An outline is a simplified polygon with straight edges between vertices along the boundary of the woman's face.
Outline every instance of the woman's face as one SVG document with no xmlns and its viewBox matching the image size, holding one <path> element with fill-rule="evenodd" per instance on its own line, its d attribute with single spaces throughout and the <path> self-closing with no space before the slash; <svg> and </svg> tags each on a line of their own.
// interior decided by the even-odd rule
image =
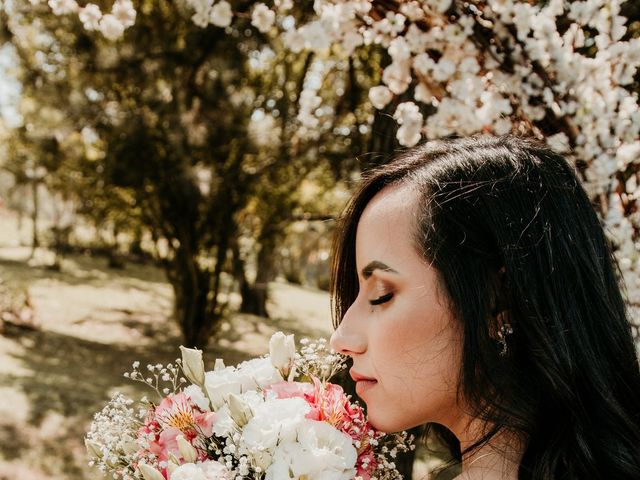
<svg viewBox="0 0 640 480">
<path fill-rule="evenodd" d="M 331 345 L 336 351 L 352 356 L 353 364 L 350 374 L 356 382 L 356 391 L 366 404 L 371 425 L 383 431 L 394 432 L 429 422 L 437 422 L 451 428 L 463 419 L 456 400 L 456 395 L 461 359 L 461 337 L 458 325 L 446 303 L 443 292 L 439 290 L 437 273 L 416 250 L 413 244 L 416 191 L 406 187 L 387 187 L 373 198 L 364 210 L 357 227 L 356 244 L 356 263 L 359 282 L 359 294 L 345 314 L 340 325 L 331 338 Z"/>
</svg>

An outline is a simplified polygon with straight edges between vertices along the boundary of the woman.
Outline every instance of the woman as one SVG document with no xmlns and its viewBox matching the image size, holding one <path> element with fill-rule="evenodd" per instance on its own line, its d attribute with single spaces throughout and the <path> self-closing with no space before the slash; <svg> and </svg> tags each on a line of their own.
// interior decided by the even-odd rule
<svg viewBox="0 0 640 480">
<path fill-rule="evenodd" d="M 473 138 L 429 143 L 409 151 L 390 163 L 368 174 L 347 209 L 339 229 L 334 254 L 332 290 L 336 330 L 332 338 L 333 349 L 353 357 L 352 376 L 374 426 L 385 431 L 397 431 L 425 424 L 460 444 L 463 479 L 640 479 L 640 369 L 613 259 L 597 217 L 571 166 L 560 156 L 534 141 L 507 136 Z"/>
</svg>

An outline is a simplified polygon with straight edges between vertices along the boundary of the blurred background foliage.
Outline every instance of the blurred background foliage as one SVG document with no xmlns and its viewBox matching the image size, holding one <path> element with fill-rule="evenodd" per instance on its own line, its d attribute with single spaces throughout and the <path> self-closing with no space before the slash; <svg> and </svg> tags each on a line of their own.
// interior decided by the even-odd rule
<svg viewBox="0 0 640 480">
<path fill-rule="evenodd" d="M 326 288 L 328 283 L 327 263 L 331 228 L 362 165 L 356 158 L 372 143 L 371 125 L 374 112 L 367 99 L 368 89 L 379 82 L 381 51 L 375 46 L 343 59 L 286 51 L 280 40 L 263 36 L 242 19 L 227 29 L 202 29 L 192 23 L 189 12 L 180 2 L 142 1 L 136 26 L 117 45 L 85 31 L 77 19 L 52 15 L 47 6 L 22 2 L 11 29 L 4 27 L 0 41 L 12 43 L 18 60 L 15 71 L 22 86 L 20 109 L 23 125 L 7 133 L 1 166 L 13 175 L 12 198 L 22 197 L 22 203 L 13 205 L 37 223 L 43 194 L 55 213 L 48 224 L 33 228 L 33 248 L 45 244 L 59 255 L 85 247 L 109 256 L 112 267 L 123 266 L 127 257 L 145 258 L 161 263 L 174 290 L 176 318 L 188 345 L 205 346 L 229 308 L 228 294 L 234 290 L 241 294 L 240 311 L 267 316 L 268 283 L 280 274 L 292 282 Z M 313 129 L 297 120 L 305 82 L 321 82 L 322 106 L 315 104 L 317 123 Z M 89 224 L 96 232 L 89 242 L 78 240 L 75 226 Z M 292 13 L 299 19 L 312 9 L 311 2 L 298 2 Z M 388 150 L 396 147 L 392 122 L 390 131 L 379 131 L 377 136 L 390 139 Z M 234 6 L 240 13 L 254 2 Z"/>
</svg>

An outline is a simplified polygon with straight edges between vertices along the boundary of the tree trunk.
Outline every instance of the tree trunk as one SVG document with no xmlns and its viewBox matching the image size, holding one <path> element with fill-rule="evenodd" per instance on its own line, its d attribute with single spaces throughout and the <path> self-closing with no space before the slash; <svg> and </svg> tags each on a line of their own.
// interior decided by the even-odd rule
<svg viewBox="0 0 640 480">
<path fill-rule="evenodd" d="M 32 218 L 32 225 L 33 229 L 32 236 L 32 248 L 30 256 L 32 258 L 34 255 L 36 250 L 40 245 L 38 233 L 38 212 L 39 208 L 38 193 L 38 184 L 35 180 L 31 183 L 32 191 L 32 199 L 33 203 Z"/>
<path fill-rule="evenodd" d="M 280 237 L 279 233 L 276 229 L 270 228 L 261 237 L 260 242 L 261 246 L 258 254 L 255 280 L 252 285 L 246 278 L 243 262 L 239 257 L 239 252 L 233 256 L 238 258 L 233 260 L 239 264 L 233 268 L 237 268 L 238 272 L 237 278 L 240 284 L 240 291 L 242 298 L 242 303 L 240 309 L 241 313 L 247 313 L 269 318 L 267 307 L 267 303 L 269 296 L 268 283 L 274 279 L 275 269 L 274 253 L 276 249 L 277 241 Z"/>
<path fill-rule="evenodd" d="M 182 332 L 185 343 L 188 347 L 205 348 L 217 320 L 212 314 L 212 310 L 209 306 L 209 292 L 211 283 L 211 273 L 200 268 L 195 255 L 181 247 L 175 253 L 177 258 L 168 266 L 167 273 L 175 293 L 175 307 L 176 317 Z"/>
</svg>

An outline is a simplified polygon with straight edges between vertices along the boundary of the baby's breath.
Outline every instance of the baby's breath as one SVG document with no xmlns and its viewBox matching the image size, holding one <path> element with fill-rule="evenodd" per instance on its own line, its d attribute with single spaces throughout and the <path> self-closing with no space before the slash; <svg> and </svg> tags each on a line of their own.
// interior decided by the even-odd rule
<svg viewBox="0 0 640 480">
<path fill-rule="evenodd" d="M 326 339 L 322 338 L 312 341 L 304 337 L 300 342 L 301 347 L 296 354 L 294 362 L 295 368 L 299 376 L 308 378 L 315 377 L 324 383 L 346 367 L 346 356 L 337 353 L 330 348 Z"/>
<path fill-rule="evenodd" d="M 145 367 L 148 373 L 145 376 L 140 370 L 140 361 L 135 361 L 132 365 L 132 371 L 124 373 L 124 377 L 134 381 L 140 382 L 152 388 L 158 395 L 161 400 L 169 394 L 174 394 L 179 391 L 186 380 L 180 374 L 180 370 L 179 366 L 181 362 L 178 358 L 175 363 L 170 363 L 165 366 L 161 364 L 149 364 Z"/>
</svg>

